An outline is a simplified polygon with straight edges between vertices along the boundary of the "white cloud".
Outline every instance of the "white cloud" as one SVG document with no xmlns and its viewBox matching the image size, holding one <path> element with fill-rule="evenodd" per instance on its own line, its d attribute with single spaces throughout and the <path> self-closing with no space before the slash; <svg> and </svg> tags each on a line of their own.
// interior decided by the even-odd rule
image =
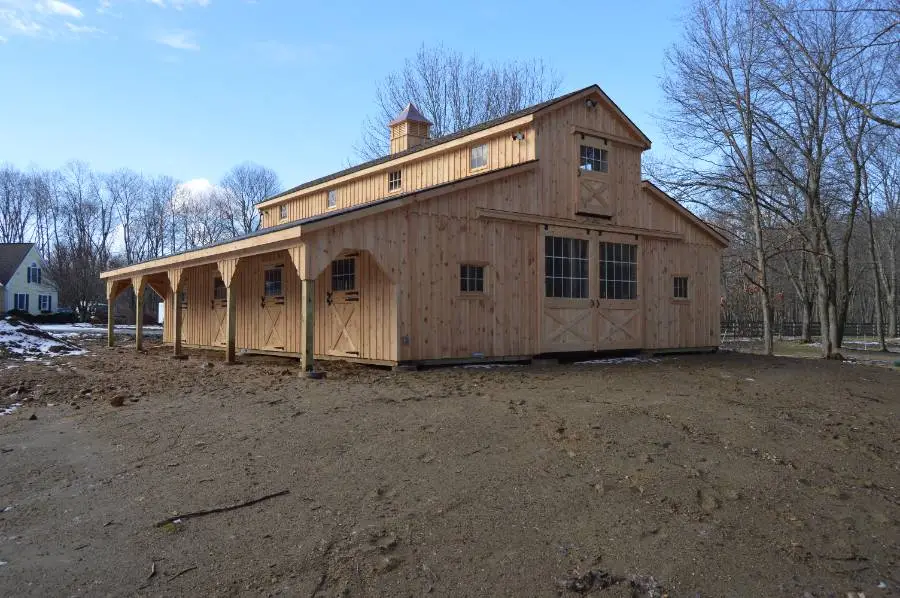
<svg viewBox="0 0 900 598">
<path fill-rule="evenodd" d="M 0 43 L 6 43 L 7 41 L 6 37 L 0 36 Z"/>
<path fill-rule="evenodd" d="M 193 32 L 182 30 L 159 34 L 153 39 L 158 43 L 179 50 L 199 50 L 199 46 L 195 40 Z"/>
<path fill-rule="evenodd" d="M 83 18 L 83 13 L 77 8 L 59 0 L 46 0 L 45 2 L 37 4 L 38 10 L 42 11 L 46 11 L 54 14 L 72 18 Z"/>
<path fill-rule="evenodd" d="M 104 33 L 101 29 L 91 26 L 86 26 L 74 24 L 70 22 L 66 22 L 66 26 L 69 31 L 76 34 L 95 34 Z"/>
<path fill-rule="evenodd" d="M 193 6 L 197 6 L 202 8 L 210 5 L 211 0 L 146 0 L 150 3 L 162 8 L 170 7 L 178 10 L 182 10 L 187 7 Z"/>
</svg>

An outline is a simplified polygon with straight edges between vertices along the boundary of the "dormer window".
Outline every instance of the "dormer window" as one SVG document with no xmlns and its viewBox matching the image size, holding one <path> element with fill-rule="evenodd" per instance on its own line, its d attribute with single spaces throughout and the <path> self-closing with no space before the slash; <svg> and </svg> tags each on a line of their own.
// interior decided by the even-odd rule
<svg viewBox="0 0 900 598">
<path fill-rule="evenodd" d="M 402 185 L 401 170 L 397 170 L 388 173 L 388 191 L 392 192 L 400 189 Z"/>
<path fill-rule="evenodd" d="M 600 172 L 604 173 L 608 172 L 608 150 L 599 148 L 589 145 L 580 145 L 580 169 L 586 171 Z"/>
<path fill-rule="evenodd" d="M 41 284 L 41 269 L 36 263 L 32 263 L 27 270 L 27 282 L 30 283 Z"/>
<path fill-rule="evenodd" d="M 488 144 L 483 144 L 471 148 L 470 153 L 470 170 L 474 170 L 486 167 L 488 163 Z"/>
</svg>

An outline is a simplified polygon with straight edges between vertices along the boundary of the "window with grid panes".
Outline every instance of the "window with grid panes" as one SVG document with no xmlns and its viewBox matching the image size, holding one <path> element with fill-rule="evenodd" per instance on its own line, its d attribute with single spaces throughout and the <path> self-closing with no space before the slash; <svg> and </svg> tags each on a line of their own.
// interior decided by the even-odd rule
<svg viewBox="0 0 900 598">
<path fill-rule="evenodd" d="M 39 304 L 39 310 L 43 312 L 47 312 L 51 311 L 52 303 L 52 295 L 44 295 L 42 294 L 38 296 Z"/>
<path fill-rule="evenodd" d="M 267 297 L 278 297 L 283 296 L 283 288 L 282 279 L 283 269 L 280 265 L 276 267 L 267 268 L 264 273 L 264 295 Z"/>
<path fill-rule="evenodd" d="M 471 148 L 470 155 L 470 169 L 473 170 L 485 167 L 488 162 L 488 147 L 487 143 Z"/>
<path fill-rule="evenodd" d="M 589 291 L 588 241 L 584 239 L 548 236 L 545 239 L 545 293 L 546 297 L 571 298 L 588 298 Z"/>
<path fill-rule="evenodd" d="M 401 170 L 397 170 L 388 173 L 388 191 L 393 191 L 401 189 L 402 180 L 401 175 Z"/>
<path fill-rule="evenodd" d="M 624 299 L 629 300 L 637 298 L 637 245 L 621 243 L 613 243 L 601 242 L 599 246 L 600 272 L 600 298 L 607 299 Z"/>
<path fill-rule="evenodd" d="M 355 278 L 355 259 L 350 258 L 346 259 L 339 259 L 332 262 L 331 269 L 331 285 L 332 291 L 351 291 L 356 289 Z"/>
<path fill-rule="evenodd" d="M 279 208 L 279 218 L 282 219 L 286 219 L 288 216 L 288 209 L 287 205 L 281 205 Z"/>
<path fill-rule="evenodd" d="M 227 301 L 227 289 L 222 278 L 216 277 L 214 280 L 214 300 L 223 301 Z"/>
<path fill-rule="evenodd" d="M 588 145 L 580 145 L 580 166 L 581 170 L 600 172 L 604 173 L 608 172 L 608 151 L 604 149 L 598 148 Z"/>
<path fill-rule="evenodd" d="M 677 299 L 688 299 L 688 277 L 684 276 L 675 276 L 673 279 L 673 297 Z"/>
<path fill-rule="evenodd" d="M 336 190 L 330 190 L 327 194 L 327 208 L 335 208 L 337 204 L 337 197 Z"/>
<path fill-rule="evenodd" d="M 484 279 L 485 267 L 480 265 L 460 264 L 460 290 L 464 293 L 484 293 Z"/>
</svg>

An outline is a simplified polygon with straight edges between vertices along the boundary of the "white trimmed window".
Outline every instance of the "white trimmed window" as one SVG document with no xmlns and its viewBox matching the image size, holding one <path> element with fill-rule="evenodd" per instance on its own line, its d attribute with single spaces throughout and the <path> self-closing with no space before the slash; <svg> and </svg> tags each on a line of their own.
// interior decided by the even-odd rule
<svg viewBox="0 0 900 598">
<path fill-rule="evenodd" d="M 483 144 L 471 148 L 470 153 L 470 170 L 474 170 L 486 167 L 488 163 L 488 144 Z"/>
<path fill-rule="evenodd" d="M 42 294 L 38 296 L 39 302 L 39 310 L 42 312 L 50 312 L 52 309 L 52 296 L 50 295 Z"/>
<path fill-rule="evenodd" d="M 26 293 L 15 293 L 14 296 L 14 310 L 27 311 L 29 310 L 29 295 Z"/>
<path fill-rule="evenodd" d="M 336 190 L 330 190 L 327 194 L 327 208 L 330 209 L 337 207 L 337 194 Z"/>
<path fill-rule="evenodd" d="M 401 189 L 402 183 L 402 174 L 401 170 L 397 170 L 388 173 L 388 191 L 390 192 L 395 191 Z"/>
</svg>

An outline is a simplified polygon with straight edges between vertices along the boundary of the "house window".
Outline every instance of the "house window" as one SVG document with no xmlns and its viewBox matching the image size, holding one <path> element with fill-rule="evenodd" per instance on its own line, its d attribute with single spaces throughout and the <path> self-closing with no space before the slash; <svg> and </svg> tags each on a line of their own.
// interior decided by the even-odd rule
<svg viewBox="0 0 900 598">
<path fill-rule="evenodd" d="M 27 270 L 27 282 L 32 283 L 41 284 L 41 268 L 34 262 Z"/>
<path fill-rule="evenodd" d="M 460 264 L 460 291 L 464 293 L 484 293 L 484 281 L 485 267 L 481 265 Z"/>
<path fill-rule="evenodd" d="M 388 192 L 392 191 L 399 190 L 402 184 L 401 171 L 397 170 L 388 173 Z"/>
<path fill-rule="evenodd" d="M 608 150 L 598 148 L 588 145 L 580 145 L 580 166 L 581 170 L 599 172 L 608 173 Z"/>
<path fill-rule="evenodd" d="M 282 274 L 283 267 L 279 265 L 271 268 L 267 268 L 264 273 L 264 295 L 267 297 L 279 297 L 283 296 Z"/>
<path fill-rule="evenodd" d="M 336 190 L 330 190 L 327 194 L 327 208 L 331 209 L 336 207 L 337 203 L 337 195 Z"/>
<path fill-rule="evenodd" d="M 29 295 L 26 293 L 21 294 L 17 292 L 14 296 L 14 309 L 21 311 L 29 311 Z"/>
<path fill-rule="evenodd" d="M 547 236 L 545 240 L 545 295 L 549 297 L 570 298 L 587 298 L 589 293 L 588 240 L 582 239 Z"/>
<path fill-rule="evenodd" d="M 224 283 L 223 279 L 220 277 L 215 277 L 213 285 L 213 297 L 215 301 L 227 301 L 227 288 Z"/>
<path fill-rule="evenodd" d="M 607 299 L 620 299 L 631 300 L 637 298 L 637 245 L 618 243 L 608 243 L 600 242 L 600 298 Z"/>
<path fill-rule="evenodd" d="M 280 205 L 279 208 L 279 218 L 282 219 L 286 219 L 288 216 L 288 206 L 286 205 Z"/>
<path fill-rule="evenodd" d="M 483 144 L 478 146 L 471 148 L 470 157 L 470 169 L 473 170 L 487 166 L 488 160 L 488 144 Z"/>
<path fill-rule="evenodd" d="M 332 262 L 331 267 L 331 285 L 332 291 L 351 291 L 356 289 L 355 278 L 355 259 L 351 258 L 339 259 Z"/>
<path fill-rule="evenodd" d="M 673 279 L 673 297 L 677 299 L 689 299 L 688 290 L 688 276 L 675 276 Z"/>
<path fill-rule="evenodd" d="M 39 297 L 39 310 L 42 312 L 50 312 L 52 308 L 52 295 L 42 295 L 37 296 Z"/>
</svg>

